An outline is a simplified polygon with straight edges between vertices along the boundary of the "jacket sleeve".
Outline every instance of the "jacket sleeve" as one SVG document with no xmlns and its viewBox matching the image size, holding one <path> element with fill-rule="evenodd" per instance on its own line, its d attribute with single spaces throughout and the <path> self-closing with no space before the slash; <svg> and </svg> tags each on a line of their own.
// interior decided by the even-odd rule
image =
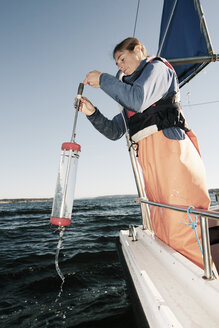
<svg viewBox="0 0 219 328">
<path fill-rule="evenodd" d="M 111 120 L 107 119 L 96 107 L 96 110 L 94 114 L 90 116 L 87 116 L 88 119 L 97 130 L 102 134 L 109 139 L 114 140 L 120 139 L 124 134 L 125 134 L 126 130 L 123 118 L 121 113 L 117 115 Z"/>
<path fill-rule="evenodd" d="M 126 108 L 137 112 L 139 111 L 141 112 L 147 108 L 160 99 L 165 97 L 168 93 L 173 91 L 177 89 L 177 85 L 173 70 L 172 72 L 165 64 L 157 60 L 155 60 L 144 68 L 140 76 L 131 84 L 125 83 L 119 80 L 115 77 L 107 73 L 102 73 L 100 77 L 100 86 L 102 90 L 110 96 L 121 105 Z"/>
<path fill-rule="evenodd" d="M 123 82 L 119 80 L 115 77 L 107 73 L 102 73 L 100 77 L 100 86 L 102 90 L 110 96 L 117 102 L 122 106 L 126 108 L 131 110 L 138 111 L 140 108 L 143 102 L 144 96 L 144 89 L 142 85 L 137 83 L 137 81 L 132 85 Z"/>
</svg>

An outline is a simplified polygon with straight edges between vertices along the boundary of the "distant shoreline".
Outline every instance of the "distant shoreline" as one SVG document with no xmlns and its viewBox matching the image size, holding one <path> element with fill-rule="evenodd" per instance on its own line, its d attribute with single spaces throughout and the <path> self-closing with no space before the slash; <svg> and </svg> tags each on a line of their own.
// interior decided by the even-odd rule
<svg viewBox="0 0 219 328">
<path fill-rule="evenodd" d="M 53 200 L 53 198 L 16 198 L 14 199 L 0 199 L 0 204 L 15 203 L 22 203 L 39 202 L 52 202 Z M 137 195 L 132 195 L 128 194 L 126 195 L 122 194 L 124 195 L 108 195 L 102 196 L 86 197 L 82 197 L 79 199 L 95 198 L 116 197 L 127 196 L 136 196 L 137 198 Z M 209 193 L 218 194 L 219 192 L 219 188 L 211 188 L 207 191 L 209 191 Z M 78 199 L 80 198 L 76 198 Z"/>
<path fill-rule="evenodd" d="M 21 198 L 19 199 L 0 199 L 0 204 L 9 203 L 21 203 L 38 202 L 50 202 L 54 199 L 50 198 Z"/>
<path fill-rule="evenodd" d="M 52 202 L 53 200 L 53 198 L 16 198 L 14 199 L 0 199 L 0 204 L 15 203 L 22 203 L 39 202 Z M 104 198 L 109 197 L 107 198 L 114 197 L 122 197 L 124 196 L 129 197 L 134 197 L 132 196 L 139 197 L 135 194 L 116 194 L 114 195 L 107 195 L 101 196 L 85 197 L 75 198 L 75 200 L 84 199 L 100 198 Z"/>
</svg>

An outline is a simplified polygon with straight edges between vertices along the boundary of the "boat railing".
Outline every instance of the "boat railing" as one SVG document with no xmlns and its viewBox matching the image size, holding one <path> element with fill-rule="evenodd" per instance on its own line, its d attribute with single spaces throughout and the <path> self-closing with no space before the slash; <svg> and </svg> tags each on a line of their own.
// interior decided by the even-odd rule
<svg viewBox="0 0 219 328">
<path fill-rule="evenodd" d="M 192 207 L 189 207 L 189 213 L 195 215 L 200 216 L 201 235 L 202 241 L 202 248 L 204 267 L 204 277 L 202 278 L 208 279 L 212 279 L 213 277 L 211 262 L 211 257 L 210 242 L 208 224 L 208 219 L 219 220 L 219 213 L 215 211 L 207 210 L 200 209 Z M 146 204 L 151 206 L 155 206 L 164 208 L 177 211 L 188 213 L 188 207 L 175 206 L 171 205 L 154 202 L 148 200 L 144 198 L 140 198 L 139 201 Z M 145 222 L 143 222 L 143 227 L 145 227 Z"/>
</svg>

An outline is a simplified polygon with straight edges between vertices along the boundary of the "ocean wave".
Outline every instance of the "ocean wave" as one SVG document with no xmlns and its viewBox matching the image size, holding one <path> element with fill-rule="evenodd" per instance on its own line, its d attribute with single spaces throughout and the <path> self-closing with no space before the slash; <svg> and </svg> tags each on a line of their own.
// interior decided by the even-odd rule
<svg viewBox="0 0 219 328">
<path fill-rule="evenodd" d="M 59 236 L 57 227 L 49 224 L 52 203 L 48 202 L 1 204 L 0 215 L 1 223 L 0 227 L 1 239 L 0 256 L 1 260 L 0 277 L 1 294 L 0 299 L 0 320 L 1 328 L 52 327 L 107 327 L 112 325 L 121 328 L 119 321 L 125 319 L 124 314 L 129 315 L 129 300 L 127 294 L 126 286 L 116 250 L 115 241 L 121 228 L 126 229 L 130 223 L 140 222 L 139 210 L 132 197 L 106 198 L 75 200 L 73 209 L 71 226 L 66 229 L 63 237 L 62 248 L 59 255 L 59 267 L 65 278 L 61 293 L 61 280 L 55 268 L 55 257 Z M 132 319 L 127 319 L 127 328 Z"/>
</svg>

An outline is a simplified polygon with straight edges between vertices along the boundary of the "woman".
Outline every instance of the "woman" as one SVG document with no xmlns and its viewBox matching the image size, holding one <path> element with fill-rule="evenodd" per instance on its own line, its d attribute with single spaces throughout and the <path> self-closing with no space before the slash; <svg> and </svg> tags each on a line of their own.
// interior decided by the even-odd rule
<svg viewBox="0 0 219 328">
<path fill-rule="evenodd" d="M 148 58 L 144 47 L 136 38 L 127 38 L 115 47 L 113 55 L 119 70 L 123 73 L 122 81 L 109 74 L 100 72 L 95 70 L 87 74 L 84 83 L 96 88 L 100 88 L 117 102 L 124 107 L 122 114 L 118 114 L 111 121 L 104 117 L 98 109 L 94 107 L 88 99 L 82 97 L 81 101 L 80 110 L 85 113 L 94 127 L 107 137 L 113 140 L 121 138 L 125 132 L 127 123 L 133 143 L 138 144 L 138 159 L 142 169 L 147 197 L 151 201 L 188 207 L 192 206 L 204 209 L 208 209 L 210 203 L 205 176 L 205 172 L 195 137 L 192 131 L 188 129 L 180 107 L 180 99 L 178 82 L 175 72 L 169 63 L 162 58 Z M 203 268 L 203 259 L 194 231 L 190 225 L 188 217 L 183 213 L 173 211 L 152 206 L 150 211 L 152 223 L 156 236 L 199 266 Z M 201 238 L 200 223 L 196 228 L 199 241 Z"/>
</svg>

